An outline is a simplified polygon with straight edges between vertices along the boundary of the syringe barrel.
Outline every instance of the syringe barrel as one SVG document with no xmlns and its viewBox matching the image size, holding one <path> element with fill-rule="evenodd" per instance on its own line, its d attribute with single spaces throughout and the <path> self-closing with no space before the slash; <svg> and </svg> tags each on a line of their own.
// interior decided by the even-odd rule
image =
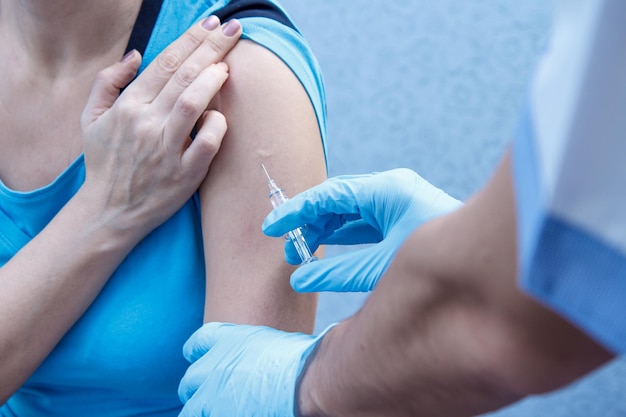
<svg viewBox="0 0 626 417">
<path fill-rule="evenodd" d="M 291 241 L 295 248 L 303 264 L 317 259 L 312 253 L 303 235 L 301 228 L 297 228 L 287 233 L 286 237 Z M 289 199 L 281 188 L 277 187 L 272 180 L 269 185 L 270 189 L 269 198 L 273 207 L 275 208 L 281 205 Z"/>
<path fill-rule="evenodd" d="M 303 235 L 301 228 L 296 228 L 288 233 L 289 238 L 294 246 L 303 264 L 310 262 L 317 259 L 312 253 Z"/>
<path fill-rule="evenodd" d="M 288 200 L 288 198 L 285 194 L 283 190 L 279 188 L 276 188 L 269 192 L 269 198 L 272 205 L 275 208 L 279 206 Z"/>
</svg>

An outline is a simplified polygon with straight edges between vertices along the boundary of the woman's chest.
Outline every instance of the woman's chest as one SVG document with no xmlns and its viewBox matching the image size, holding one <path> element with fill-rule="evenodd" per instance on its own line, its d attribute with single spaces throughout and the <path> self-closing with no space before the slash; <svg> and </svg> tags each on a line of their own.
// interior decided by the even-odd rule
<svg viewBox="0 0 626 417">
<path fill-rule="evenodd" d="M 0 179 L 8 188 L 18 191 L 30 191 L 48 185 L 82 153 L 82 136 L 80 126 L 80 116 L 86 99 L 85 92 L 80 91 L 70 92 L 60 92 L 52 91 L 25 91 L 22 95 L 16 91 L 5 91 L 0 93 L 0 150 Z"/>
</svg>

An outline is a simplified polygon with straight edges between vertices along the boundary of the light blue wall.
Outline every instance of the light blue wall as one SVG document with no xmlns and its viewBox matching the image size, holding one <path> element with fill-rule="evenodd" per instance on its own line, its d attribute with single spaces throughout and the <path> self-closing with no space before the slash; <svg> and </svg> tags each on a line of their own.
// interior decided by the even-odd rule
<svg viewBox="0 0 626 417">
<path fill-rule="evenodd" d="M 328 98 L 329 142 L 329 175 L 378 171 L 402 166 L 412 168 L 433 183 L 460 199 L 465 199 L 485 183 L 511 137 L 532 68 L 548 37 L 551 15 L 551 2 L 543 0 L 350 0 L 281 0 L 283 4 L 308 39 L 318 57 L 325 76 Z M 626 416 L 626 362 L 617 361 L 598 373 L 559 393 L 528 400 L 489 417 L 609 417 Z M 356 311 L 365 299 L 363 295 L 323 294 L 320 299 L 317 330 Z M 331 256 L 340 250 L 331 248 L 326 253 Z"/>
<path fill-rule="evenodd" d="M 331 175 L 387 169 L 399 166 L 408 166 L 457 197 L 465 198 L 485 182 L 512 133 L 532 66 L 546 41 L 550 20 L 550 8 L 544 0 L 507 1 L 485 0 L 388 1 L 374 0 L 284 0 L 282 2 L 309 40 L 321 63 L 327 84 L 329 118 L 329 166 Z"/>
</svg>

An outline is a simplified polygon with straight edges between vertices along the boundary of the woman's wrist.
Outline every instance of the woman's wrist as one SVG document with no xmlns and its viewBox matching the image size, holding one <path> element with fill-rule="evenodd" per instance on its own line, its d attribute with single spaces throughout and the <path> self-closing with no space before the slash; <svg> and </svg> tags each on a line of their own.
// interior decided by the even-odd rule
<svg viewBox="0 0 626 417">
<path fill-rule="evenodd" d="M 72 211 L 68 214 L 75 223 L 82 225 L 81 230 L 88 242 L 100 246 L 102 251 L 128 251 L 142 239 L 148 232 L 145 222 L 141 222 L 137 215 L 127 210 L 107 204 L 106 198 L 97 195 L 83 185 L 64 208 Z"/>
</svg>

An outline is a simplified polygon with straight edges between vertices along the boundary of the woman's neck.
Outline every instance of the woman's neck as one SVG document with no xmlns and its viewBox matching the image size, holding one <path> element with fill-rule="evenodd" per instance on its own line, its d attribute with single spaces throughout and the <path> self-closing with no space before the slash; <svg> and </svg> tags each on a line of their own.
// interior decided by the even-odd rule
<svg viewBox="0 0 626 417">
<path fill-rule="evenodd" d="M 46 72 L 51 76 L 90 62 L 97 61 L 96 57 L 101 57 L 124 48 L 135 21 L 141 4 L 140 0 L 0 0 L 0 38 L 5 47 L 10 48 L 4 51 L 9 54 L 10 62 L 34 65 L 39 71 Z"/>
</svg>

